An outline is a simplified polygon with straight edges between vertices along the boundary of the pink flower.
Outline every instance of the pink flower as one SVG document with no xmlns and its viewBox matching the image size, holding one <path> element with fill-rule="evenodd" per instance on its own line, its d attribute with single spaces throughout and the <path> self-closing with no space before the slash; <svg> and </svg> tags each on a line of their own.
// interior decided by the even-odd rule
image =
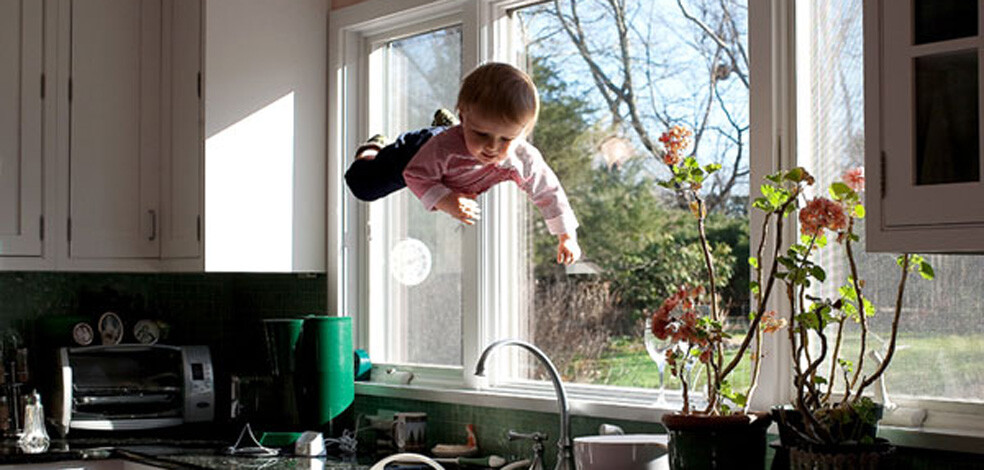
<svg viewBox="0 0 984 470">
<path fill-rule="evenodd" d="M 838 231 L 846 228 L 847 222 L 847 216 L 842 205 L 825 198 L 820 197 L 810 200 L 804 208 L 799 212 L 799 219 L 801 226 L 801 232 L 806 235 L 813 236 L 821 236 L 824 228 L 834 231 Z"/>
<path fill-rule="evenodd" d="M 863 192 L 864 190 L 865 182 L 864 167 L 858 167 L 845 171 L 842 176 L 843 182 L 849 187 L 856 192 Z"/>
<path fill-rule="evenodd" d="M 684 151 L 689 144 L 689 139 L 692 134 L 691 131 L 682 126 L 674 126 L 659 136 L 659 140 L 664 146 L 663 162 L 669 166 L 673 166 L 679 163 L 682 159 L 681 152 Z"/>
</svg>

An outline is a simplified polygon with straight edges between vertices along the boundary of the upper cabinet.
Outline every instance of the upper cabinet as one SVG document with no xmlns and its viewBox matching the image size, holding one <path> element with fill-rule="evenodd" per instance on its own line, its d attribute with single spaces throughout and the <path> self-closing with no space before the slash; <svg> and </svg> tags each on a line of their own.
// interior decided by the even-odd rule
<svg viewBox="0 0 984 470">
<path fill-rule="evenodd" d="M 15 264 L 39 259 L 43 254 L 42 160 L 43 92 L 43 10 L 41 2 L 30 0 L 5 0 L 0 3 L 0 255 L 9 259 Z"/>
<path fill-rule="evenodd" d="M 327 24 L 328 4 L 322 0 L 105 0 L 0 0 L 0 269 L 100 271 L 144 271 L 324 272 L 325 266 Z"/>
<path fill-rule="evenodd" d="M 195 0 L 72 0 L 70 5 L 67 52 L 63 69 L 67 69 L 68 107 L 68 190 L 67 247 L 65 266 L 83 269 L 163 270 L 167 261 L 174 269 L 200 270 L 202 247 L 201 221 L 202 129 L 202 110 L 200 88 L 201 58 L 201 3 Z"/>
<path fill-rule="evenodd" d="M 981 67 L 984 62 L 984 37 L 980 26 L 984 12 L 979 0 L 907 0 L 900 2 L 881 0 L 865 0 L 865 161 L 868 173 L 866 240 L 868 251 L 984 252 L 984 181 L 982 177 L 982 95 Z"/>
</svg>

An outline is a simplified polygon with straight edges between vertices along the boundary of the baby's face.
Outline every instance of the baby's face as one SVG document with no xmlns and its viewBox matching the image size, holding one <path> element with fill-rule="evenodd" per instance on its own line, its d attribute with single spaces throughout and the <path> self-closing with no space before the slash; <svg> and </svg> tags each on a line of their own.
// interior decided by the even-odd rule
<svg viewBox="0 0 984 470">
<path fill-rule="evenodd" d="M 508 155 L 510 149 L 514 142 L 524 137 L 526 129 L 528 123 L 518 124 L 503 122 L 498 119 L 493 119 L 483 115 L 480 112 L 461 110 L 461 122 L 466 146 L 470 154 L 485 165 L 496 164 L 504 160 Z"/>
</svg>

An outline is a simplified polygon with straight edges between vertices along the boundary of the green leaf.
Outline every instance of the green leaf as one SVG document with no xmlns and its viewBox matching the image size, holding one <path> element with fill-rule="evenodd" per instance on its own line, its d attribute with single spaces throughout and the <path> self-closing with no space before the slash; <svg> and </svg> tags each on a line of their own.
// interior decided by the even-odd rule
<svg viewBox="0 0 984 470">
<path fill-rule="evenodd" d="M 876 312 L 874 306 L 872 302 L 865 298 L 863 301 L 865 314 L 868 317 L 874 316 Z"/>
<path fill-rule="evenodd" d="M 758 294 L 760 291 L 760 286 L 758 282 L 756 281 L 750 281 L 749 283 L 750 291 L 754 294 Z"/>
<path fill-rule="evenodd" d="M 933 280 L 935 276 L 934 270 L 930 264 L 926 261 L 922 261 L 919 265 L 919 272 L 922 277 L 928 280 Z"/>
<path fill-rule="evenodd" d="M 770 181 L 777 184 L 780 184 L 782 179 L 782 172 L 778 172 L 778 173 L 771 174 L 766 176 L 765 178 Z"/>
<path fill-rule="evenodd" d="M 819 265 L 814 265 L 810 270 L 812 276 L 820 282 L 824 282 L 826 278 L 826 274 L 824 270 Z"/>
<path fill-rule="evenodd" d="M 816 376 L 813 378 L 813 382 L 820 385 L 828 383 L 827 382 L 827 381 L 824 377 L 820 376 Z"/>
<path fill-rule="evenodd" d="M 854 216 L 859 219 L 863 219 L 865 216 L 866 212 L 864 207 L 862 204 L 858 204 L 854 206 Z"/>
<path fill-rule="evenodd" d="M 829 192 L 835 200 L 842 200 L 850 197 L 855 193 L 852 189 L 843 182 L 836 182 L 830 185 Z"/>
</svg>

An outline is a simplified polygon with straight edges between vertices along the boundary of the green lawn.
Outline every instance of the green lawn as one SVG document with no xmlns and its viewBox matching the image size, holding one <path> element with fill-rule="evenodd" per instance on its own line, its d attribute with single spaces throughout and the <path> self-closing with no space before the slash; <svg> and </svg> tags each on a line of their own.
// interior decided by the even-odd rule
<svg viewBox="0 0 984 470">
<path fill-rule="evenodd" d="M 890 394 L 978 400 L 984 400 L 984 338 L 984 334 L 946 335 L 901 334 L 898 346 L 888 374 L 887 384 Z M 657 388 L 659 383 L 657 365 L 649 358 L 640 338 L 623 337 L 613 339 L 607 350 L 599 358 L 577 358 L 565 367 L 567 373 L 577 371 L 577 382 L 630 387 Z M 748 354 L 730 378 L 733 386 L 741 391 L 750 381 Z M 667 368 L 666 375 L 666 390 L 680 389 L 680 381 L 671 377 Z M 856 362 L 857 341 L 845 343 L 845 351 L 850 351 L 849 359 Z M 871 340 L 872 344 L 881 345 L 877 340 Z"/>
</svg>

